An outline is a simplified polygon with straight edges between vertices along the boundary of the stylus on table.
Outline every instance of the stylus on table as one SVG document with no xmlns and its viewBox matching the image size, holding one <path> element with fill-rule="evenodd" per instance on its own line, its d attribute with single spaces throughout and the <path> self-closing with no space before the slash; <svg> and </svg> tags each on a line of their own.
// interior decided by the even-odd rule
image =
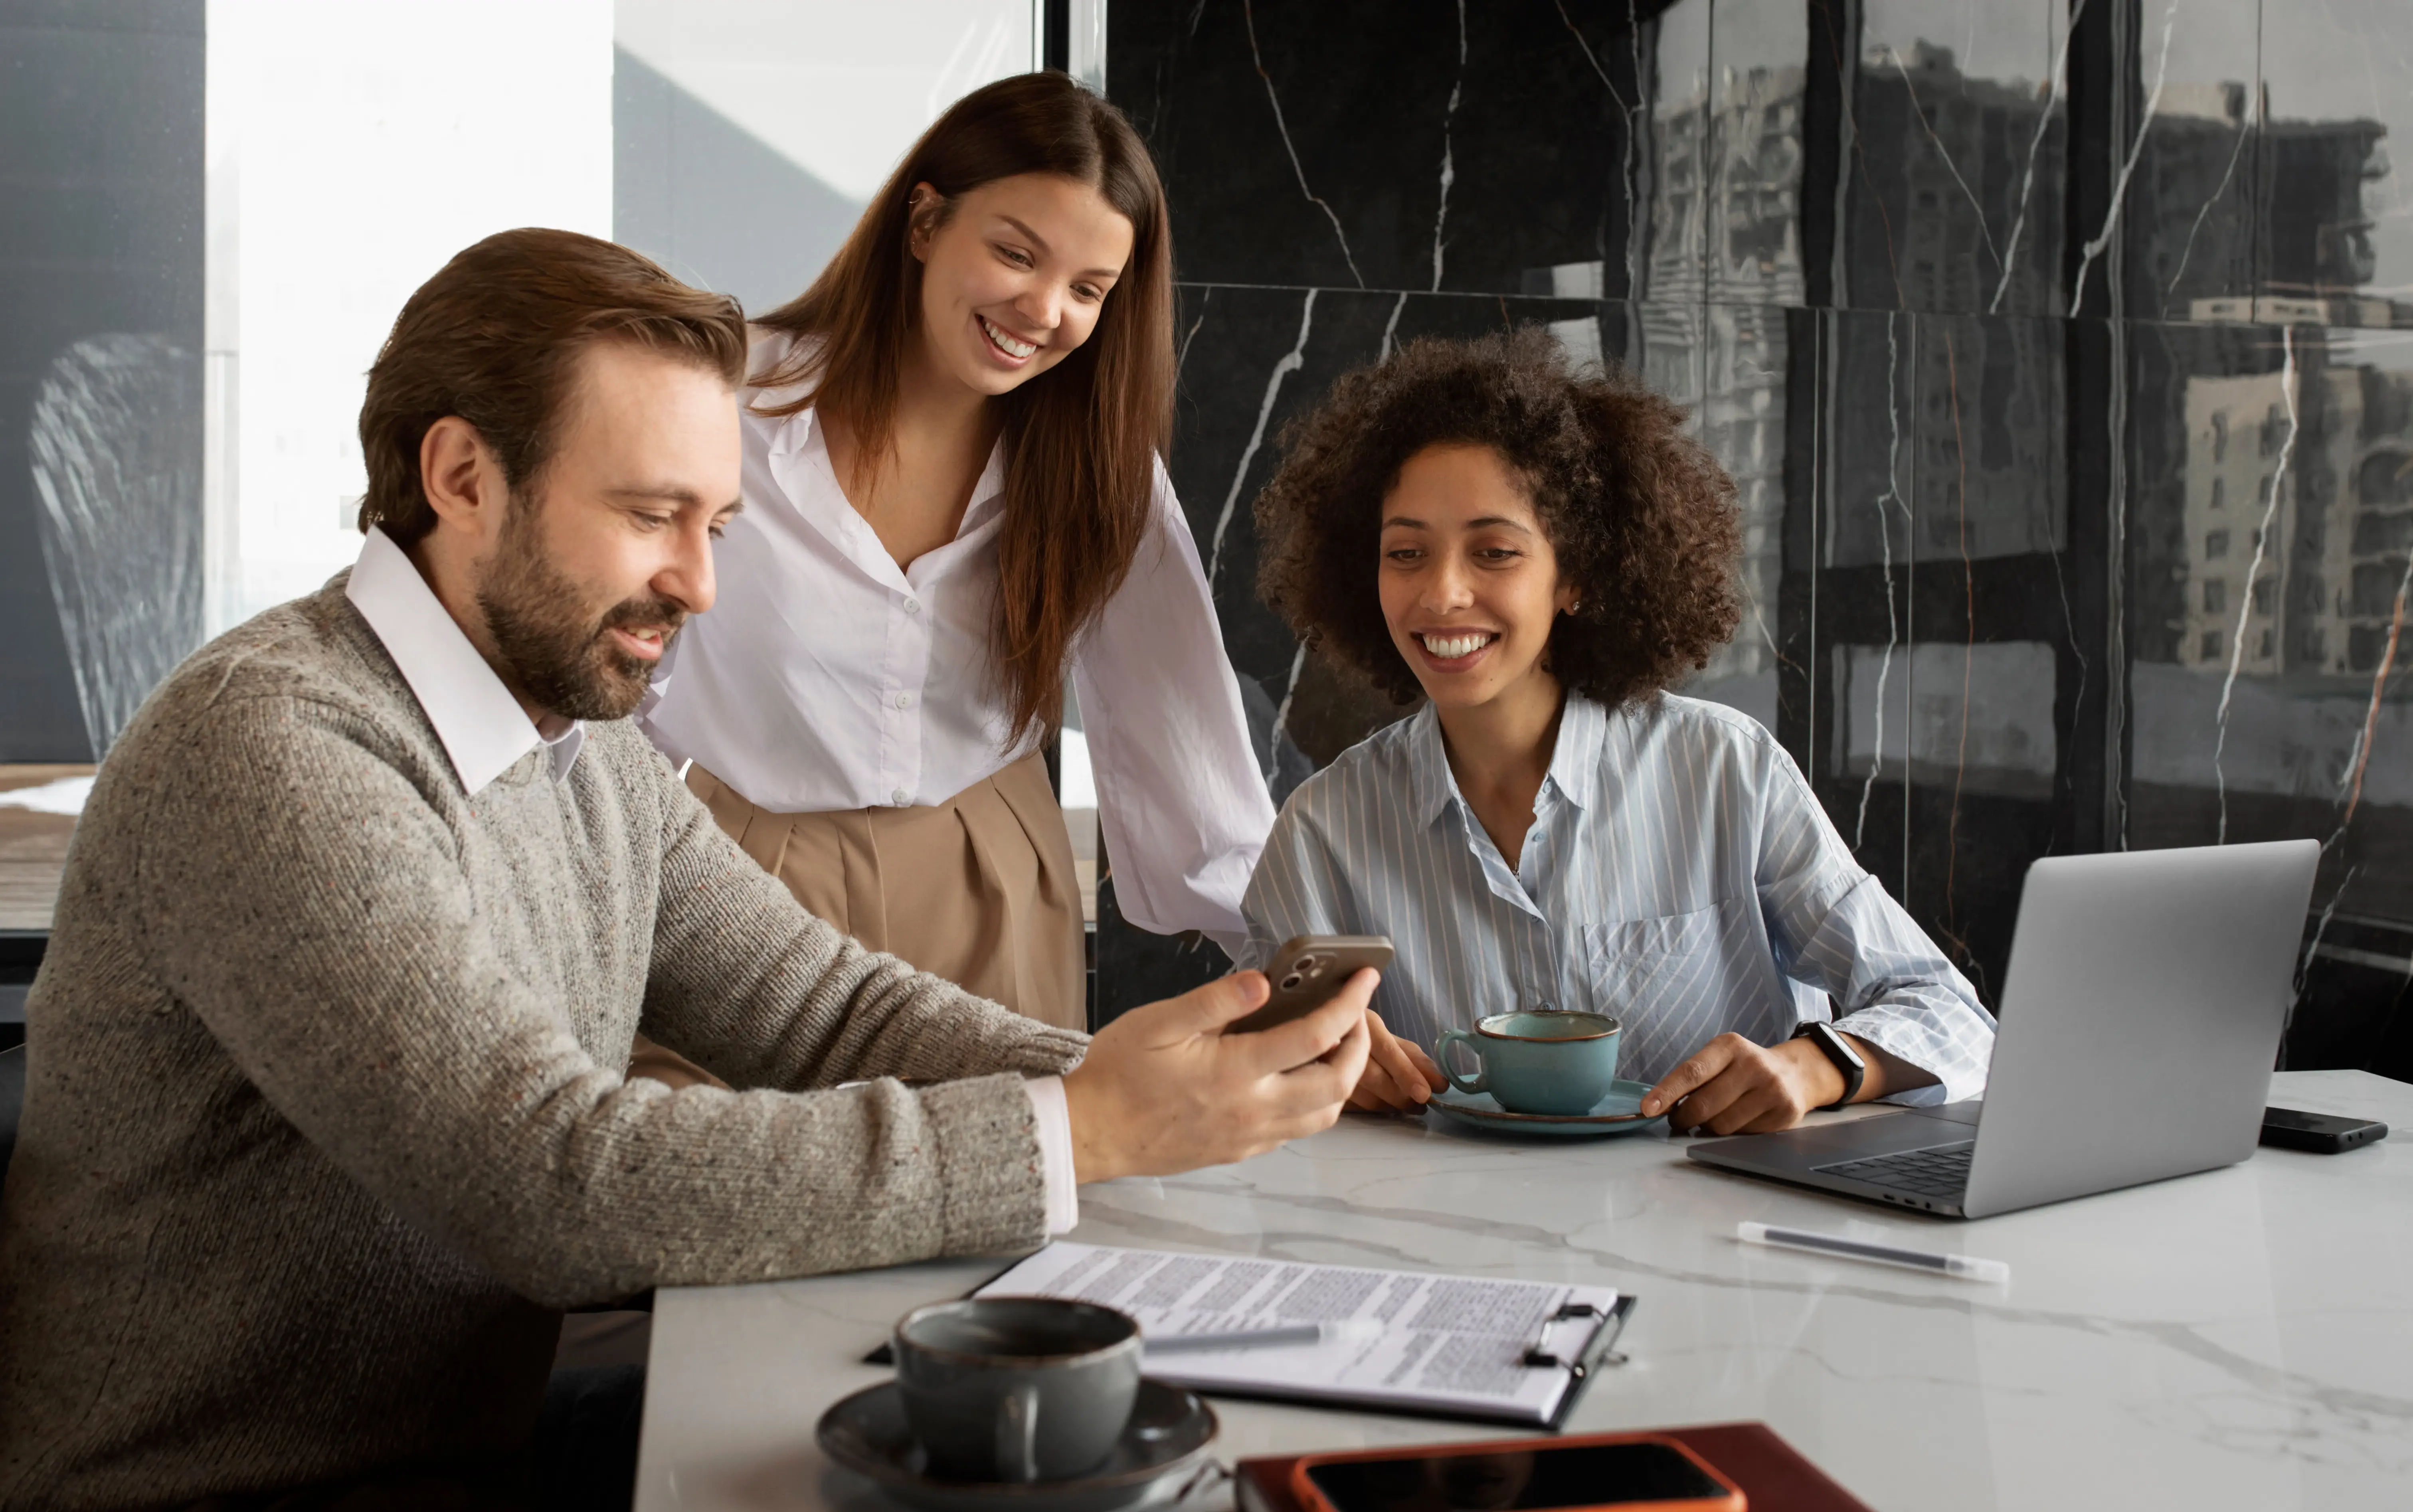
<svg viewBox="0 0 2413 1512">
<path fill-rule="evenodd" d="M 1748 1221 L 1738 1223 L 1737 1236 L 1743 1242 L 1872 1261 L 1994 1284 L 2008 1284 L 2011 1270 L 2006 1262 L 1953 1254 L 1941 1254 L 1859 1240 L 1824 1233 L 1787 1228 Z"/>
<path fill-rule="evenodd" d="M 1355 1319 L 1261 1329 L 1149 1337 L 1143 1340 L 1145 1351 L 1153 1354 L 1266 1347 L 1370 1338 L 1380 1327 Z"/>
</svg>

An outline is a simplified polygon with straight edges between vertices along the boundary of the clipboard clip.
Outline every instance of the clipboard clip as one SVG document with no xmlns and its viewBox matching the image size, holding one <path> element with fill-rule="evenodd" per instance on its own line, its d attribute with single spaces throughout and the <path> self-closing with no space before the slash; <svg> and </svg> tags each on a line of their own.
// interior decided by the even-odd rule
<svg viewBox="0 0 2413 1512">
<path fill-rule="evenodd" d="M 1610 1347 L 1621 1334 L 1629 1300 L 1621 1296 L 1616 1305 L 1605 1310 L 1588 1302 L 1569 1301 L 1542 1322 L 1540 1337 L 1521 1356 L 1521 1363 L 1530 1368 L 1565 1369 L 1572 1382 L 1582 1382 L 1599 1365 L 1622 1366 L 1629 1357 Z M 1558 1323 L 1586 1318 L 1599 1318 L 1583 1349 L 1571 1359 L 1546 1348 L 1549 1327 Z"/>
</svg>

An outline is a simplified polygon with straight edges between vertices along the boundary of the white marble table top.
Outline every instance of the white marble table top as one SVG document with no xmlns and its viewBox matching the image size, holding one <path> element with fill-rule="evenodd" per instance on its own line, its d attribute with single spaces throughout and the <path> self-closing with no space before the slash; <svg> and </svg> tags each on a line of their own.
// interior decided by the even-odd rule
<svg viewBox="0 0 2413 1512">
<path fill-rule="evenodd" d="M 1662 1135 L 1568 1144 L 1510 1143 L 1412 1122 L 1361 1119 L 1236 1167 L 1085 1188 L 1080 1241 L 1613 1284 L 1640 1298 L 1621 1344 L 1631 1362 L 1597 1375 L 1568 1425 L 1572 1431 L 1760 1418 L 1879 1509 L 2413 1507 L 2413 1087 L 2354 1072 L 2311 1072 L 2274 1077 L 2273 1104 L 2384 1119 L 2398 1134 L 2338 1157 L 2264 1149 L 2241 1166 L 1970 1223 L 1931 1218 L 1711 1172 Z M 964 1293 L 1002 1263 L 971 1260 L 750 1286 L 665 1291 L 657 1298 L 637 1505 L 644 1512 L 701 1508 L 887 1508 L 867 1484 L 823 1462 L 811 1433 L 825 1405 L 886 1373 L 857 1362 L 910 1307 Z M 1224 1458 L 1497 1433 L 1502 1430 L 1244 1401 L 1218 1401 Z M 1737 1244 L 1742 1218 L 1847 1232 L 2009 1261 L 2007 1290 Z"/>
</svg>

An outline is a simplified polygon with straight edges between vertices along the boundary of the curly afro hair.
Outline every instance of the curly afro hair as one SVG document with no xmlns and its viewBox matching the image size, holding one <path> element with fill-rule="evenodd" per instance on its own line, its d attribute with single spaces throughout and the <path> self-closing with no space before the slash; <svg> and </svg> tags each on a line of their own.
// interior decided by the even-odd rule
<svg viewBox="0 0 2413 1512">
<path fill-rule="evenodd" d="M 1619 368 L 1578 374 L 1550 334 L 1532 327 L 1466 340 L 1420 339 L 1340 378 L 1320 408 L 1283 429 L 1283 464 L 1253 505 L 1262 544 L 1261 594 L 1301 639 L 1327 658 L 1365 674 L 1396 703 L 1413 703 L 1422 689 L 1392 641 L 1377 597 L 1380 509 L 1408 459 L 1432 445 L 1473 444 L 1492 448 L 1524 482 L 1565 580 L 1576 584 L 1579 609 L 1554 624 L 1547 655 L 1560 682 L 1613 708 L 1653 696 L 1699 668 L 1734 633 L 1740 615 L 1736 577 L 1741 541 L 1732 482 L 1707 452 L 1682 432 L 1683 411 Z"/>
</svg>

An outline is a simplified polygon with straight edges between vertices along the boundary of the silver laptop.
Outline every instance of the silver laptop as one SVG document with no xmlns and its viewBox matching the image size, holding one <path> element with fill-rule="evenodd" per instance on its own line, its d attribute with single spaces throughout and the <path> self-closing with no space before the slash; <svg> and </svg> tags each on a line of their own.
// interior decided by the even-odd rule
<svg viewBox="0 0 2413 1512">
<path fill-rule="evenodd" d="M 1689 1157 L 1713 1166 L 1956 1217 L 1977 1218 L 2236 1164 L 2256 1149 L 2272 1070 L 2283 1031 L 2319 851 L 2314 840 L 2046 858 L 2030 867 L 2021 897 L 1986 1094 L 1976 1101 L 1694 1145 Z"/>
</svg>

